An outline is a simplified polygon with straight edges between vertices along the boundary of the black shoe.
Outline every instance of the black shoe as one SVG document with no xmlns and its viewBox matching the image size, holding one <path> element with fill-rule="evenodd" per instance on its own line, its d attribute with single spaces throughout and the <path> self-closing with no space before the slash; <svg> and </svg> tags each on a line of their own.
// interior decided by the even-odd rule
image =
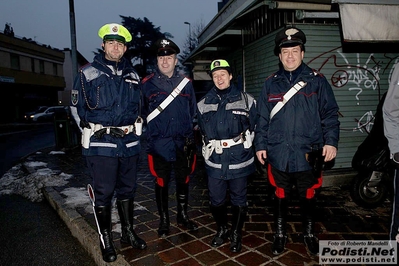
<svg viewBox="0 0 399 266">
<path fill-rule="evenodd" d="M 282 234 L 275 234 L 272 246 L 272 252 L 274 255 L 278 255 L 284 252 L 285 247 L 287 239 L 287 236 Z"/>
<path fill-rule="evenodd" d="M 104 230 L 102 234 L 102 239 L 100 235 L 100 246 L 102 254 L 103 260 L 106 262 L 112 262 L 116 260 L 117 258 L 117 254 L 113 243 L 112 236 L 111 237 L 112 232 L 107 231 L 109 230 Z"/>
<path fill-rule="evenodd" d="M 165 223 L 160 223 L 159 227 L 157 231 L 158 232 L 158 236 L 162 237 L 163 236 L 167 236 L 169 233 L 170 232 L 169 228 L 169 224 Z"/>
<path fill-rule="evenodd" d="M 242 247 L 241 236 L 241 234 L 235 231 L 233 231 L 230 236 L 230 240 L 231 242 L 230 247 L 230 251 L 234 253 L 240 252 Z"/>
<path fill-rule="evenodd" d="M 229 232 L 228 231 L 227 226 L 221 226 L 221 228 L 219 228 L 216 234 L 212 240 L 211 242 L 211 246 L 213 247 L 217 247 L 222 245 L 228 237 Z"/>
<path fill-rule="evenodd" d="M 126 243 L 131 245 L 134 248 L 142 250 L 146 248 L 147 246 L 146 242 L 144 240 L 137 236 L 137 235 L 134 231 L 128 230 L 124 231 L 125 234 L 122 234 L 122 236 L 120 240 L 122 243 Z"/>
<path fill-rule="evenodd" d="M 198 230 L 198 226 L 195 223 L 188 219 L 189 218 L 185 215 L 182 215 L 177 217 L 177 223 L 178 225 L 183 227 L 187 230 L 190 231 L 194 231 Z"/>
<path fill-rule="evenodd" d="M 304 235 L 304 243 L 308 250 L 312 255 L 319 255 L 319 244 L 316 237 L 312 234 L 307 234 L 309 235 Z"/>
</svg>

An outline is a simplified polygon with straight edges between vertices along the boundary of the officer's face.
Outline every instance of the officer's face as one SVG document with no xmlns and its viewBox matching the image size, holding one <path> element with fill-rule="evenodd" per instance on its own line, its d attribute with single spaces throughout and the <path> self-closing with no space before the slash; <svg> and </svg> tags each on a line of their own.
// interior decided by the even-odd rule
<svg viewBox="0 0 399 266">
<path fill-rule="evenodd" d="M 280 52 L 279 57 L 283 65 L 285 70 L 289 71 L 293 71 L 298 68 L 301 64 L 304 56 L 304 52 L 302 51 L 300 46 L 298 45 L 299 46 L 289 47 L 283 47 Z"/>
<path fill-rule="evenodd" d="M 157 59 L 157 64 L 159 69 L 161 73 L 169 77 L 169 78 L 173 75 L 174 69 L 178 61 L 177 58 L 176 54 L 171 54 L 173 55 L 158 56 Z"/>
<path fill-rule="evenodd" d="M 223 90 L 229 88 L 230 86 L 230 82 L 232 78 L 232 74 L 228 74 L 230 73 L 228 71 L 224 69 L 219 69 L 221 70 L 215 70 L 212 74 L 212 78 L 215 85 L 219 90 Z"/>
<path fill-rule="evenodd" d="M 105 57 L 107 60 L 119 62 L 118 61 L 121 59 L 127 48 L 125 44 L 117 41 L 115 40 L 110 40 L 109 41 L 105 41 L 102 45 L 105 53 Z"/>
</svg>

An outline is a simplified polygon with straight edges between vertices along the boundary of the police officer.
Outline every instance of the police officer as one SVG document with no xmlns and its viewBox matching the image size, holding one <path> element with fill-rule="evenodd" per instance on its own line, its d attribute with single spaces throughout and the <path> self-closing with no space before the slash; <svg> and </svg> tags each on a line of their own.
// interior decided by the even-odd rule
<svg viewBox="0 0 399 266">
<path fill-rule="evenodd" d="M 275 233 L 271 251 L 276 255 L 283 252 L 287 240 L 286 227 L 287 201 L 291 195 L 291 190 L 294 181 L 299 194 L 302 214 L 304 243 L 311 254 L 318 254 L 319 245 L 314 234 L 314 222 L 316 189 L 320 187 L 322 183 L 319 161 L 331 161 L 336 157 L 339 133 L 338 107 L 331 87 L 325 77 L 309 68 L 303 61 L 305 49 L 306 37 L 303 31 L 295 27 L 287 27 L 276 34 L 275 41 L 275 54 L 280 58 L 280 69 L 266 80 L 258 100 L 258 117 L 255 135 L 256 156 L 263 165 L 268 159 L 268 177 L 271 185 L 275 187 Z"/>
<path fill-rule="evenodd" d="M 399 112 L 399 63 L 396 63 L 393 70 L 390 81 L 388 90 L 383 106 L 383 114 L 384 134 L 388 141 L 388 145 L 390 152 L 390 157 L 395 168 L 394 175 L 394 195 L 392 211 L 392 216 L 390 228 L 390 233 L 389 240 L 396 240 L 399 244 L 399 175 Z"/>
<path fill-rule="evenodd" d="M 241 91 L 231 82 L 233 77 L 231 68 L 227 60 L 219 59 L 213 61 L 210 66 L 210 70 L 214 85 L 212 89 L 198 102 L 198 123 L 203 139 L 203 154 L 205 161 L 205 165 L 208 176 L 208 185 L 210 200 L 210 209 L 217 225 L 217 231 L 210 244 L 215 247 L 222 245 L 230 235 L 230 250 L 237 253 L 242 249 L 241 234 L 247 211 L 247 178 L 255 171 L 254 158 L 255 154 L 252 145 L 252 141 L 256 115 L 255 99 L 249 94 Z M 229 235 L 227 216 L 227 190 L 230 196 L 232 215 L 232 227 Z"/>
<path fill-rule="evenodd" d="M 142 90 L 144 98 L 144 107 L 146 115 L 147 131 L 147 149 L 149 166 L 151 173 L 155 178 L 155 193 L 160 222 L 157 235 L 162 236 L 169 234 L 170 226 L 168 200 L 168 190 L 173 170 L 176 184 L 177 212 L 177 224 L 190 231 L 198 230 L 198 226 L 188 218 L 187 212 L 190 174 L 194 172 L 195 162 L 195 148 L 193 128 L 193 120 L 196 109 L 196 99 L 192 82 L 181 74 L 175 68 L 178 62 L 177 54 L 181 51 L 173 41 L 163 38 L 156 41 L 154 45 L 157 57 L 157 70 L 142 80 Z"/>
<path fill-rule="evenodd" d="M 89 193 L 93 202 L 100 238 L 103 260 L 107 262 L 115 261 L 117 257 L 112 237 L 111 224 L 111 212 L 113 195 L 115 194 L 122 230 L 121 242 L 128 243 L 135 248 L 140 249 L 146 248 L 146 242 L 138 237 L 133 228 L 133 203 L 135 194 L 140 146 L 140 133 L 135 127 L 135 123 L 138 118 L 140 110 L 140 82 L 139 77 L 128 60 L 123 57 L 127 49 L 127 42 L 131 41 L 132 37 L 128 30 L 121 25 L 113 23 L 102 26 L 97 33 L 103 41 L 102 46 L 104 52 L 95 56 L 92 63 L 83 67 L 76 78 L 74 84 L 74 89 L 72 93 L 72 106 L 76 107 L 83 133 L 82 139 L 83 143 L 82 153 L 86 158 L 93 182 L 89 187 Z"/>
</svg>

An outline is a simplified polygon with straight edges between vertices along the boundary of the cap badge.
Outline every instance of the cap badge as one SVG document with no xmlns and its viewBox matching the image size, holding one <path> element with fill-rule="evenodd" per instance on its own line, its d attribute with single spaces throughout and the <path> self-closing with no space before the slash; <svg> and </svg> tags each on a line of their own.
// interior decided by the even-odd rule
<svg viewBox="0 0 399 266">
<path fill-rule="evenodd" d="M 118 32 L 118 28 L 119 27 L 116 26 L 112 27 L 111 31 L 112 29 L 112 32 L 117 33 Z"/>
<path fill-rule="evenodd" d="M 290 40 L 292 39 L 292 36 L 290 35 L 294 35 L 299 32 L 297 29 L 291 28 L 292 29 L 287 29 L 285 32 L 286 36 L 287 34 L 287 39 Z"/>
<path fill-rule="evenodd" d="M 164 39 L 164 41 L 163 39 L 160 43 L 160 45 L 164 47 L 170 44 L 170 42 Z"/>
<path fill-rule="evenodd" d="M 214 63 L 214 67 L 220 66 L 220 62 L 219 61 L 215 61 Z"/>
</svg>

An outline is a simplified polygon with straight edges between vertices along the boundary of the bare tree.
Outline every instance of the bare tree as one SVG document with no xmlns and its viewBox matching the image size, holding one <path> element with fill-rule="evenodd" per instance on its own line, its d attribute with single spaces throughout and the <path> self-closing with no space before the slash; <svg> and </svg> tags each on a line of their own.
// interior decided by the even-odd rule
<svg viewBox="0 0 399 266">
<path fill-rule="evenodd" d="M 205 27 L 205 23 L 202 17 L 197 23 L 193 24 L 191 30 L 192 31 L 187 34 L 185 42 L 183 46 L 183 48 L 179 56 L 179 61 L 182 62 L 186 60 L 190 54 L 198 45 L 198 37 Z M 180 66 L 186 74 L 191 74 L 191 64 L 187 64 L 183 66 Z"/>
<path fill-rule="evenodd" d="M 126 57 L 130 59 L 137 70 L 141 76 L 145 76 L 149 72 L 153 72 L 150 70 L 154 69 L 155 59 L 155 54 L 153 50 L 153 46 L 156 41 L 160 38 L 168 38 L 172 39 L 173 35 L 168 32 L 161 32 L 161 27 L 155 27 L 154 24 L 145 17 L 142 19 L 138 18 L 138 19 L 132 17 L 120 16 L 122 19 L 122 23 L 129 31 L 132 35 L 133 39 L 130 43 L 128 51 L 125 54 Z"/>
</svg>

